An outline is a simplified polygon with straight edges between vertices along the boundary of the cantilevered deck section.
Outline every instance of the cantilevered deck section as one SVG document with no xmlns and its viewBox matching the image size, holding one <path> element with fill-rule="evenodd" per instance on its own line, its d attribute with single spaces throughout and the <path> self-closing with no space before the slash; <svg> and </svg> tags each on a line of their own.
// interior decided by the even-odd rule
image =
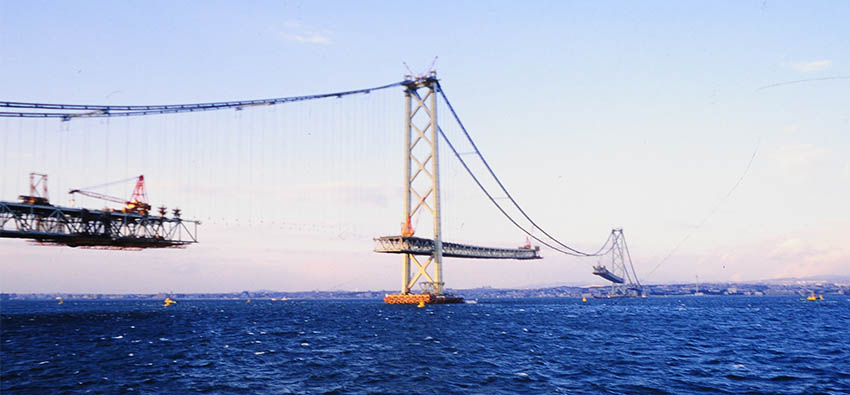
<svg viewBox="0 0 850 395">
<path fill-rule="evenodd" d="M 617 284 L 622 284 L 625 282 L 623 278 L 614 274 L 610 271 L 603 265 L 594 266 L 593 274 L 599 276 Z"/>
<path fill-rule="evenodd" d="M 105 210 L 93 210 L 36 204 L 8 202 L 0 202 L 0 238 L 14 238 L 29 239 L 41 244 L 75 247 L 113 249 L 179 248 L 197 242 L 197 226 L 200 222 L 184 220 L 178 217 L 152 216 Z"/>
<path fill-rule="evenodd" d="M 509 249 L 472 246 L 442 241 L 442 257 L 490 259 L 517 259 L 524 260 L 541 258 L 538 249 L 526 248 Z M 420 255 L 434 255 L 434 240 L 415 237 L 393 236 L 386 236 L 375 239 L 375 252 Z"/>
</svg>

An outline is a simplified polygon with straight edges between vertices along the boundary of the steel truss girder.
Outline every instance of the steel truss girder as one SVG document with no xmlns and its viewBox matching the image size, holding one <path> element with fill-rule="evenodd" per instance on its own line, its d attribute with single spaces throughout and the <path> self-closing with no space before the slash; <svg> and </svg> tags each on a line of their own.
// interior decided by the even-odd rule
<svg viewBox="0 0 850 395">
<path fill-rule="evenodd" d="M 180 247 L 197 242 L 197 221 L 189 221 L 178 218 L 171 218 L 152 216 L 141 216 L 137 214 L 29 204 L 9 202 L 0 202 L 0 238 L 19 238 L 30 239 L 40 243 L 64 245 L 75 247 L 156 248 Z M 193 224 L 192 229 L 186 224 Z"/>
<path fill-rule="evenodd" d="M 442 242 L 442 257 L 489 259 L 517 259 L 521 260 L 540 259 L 539 251 L 535 249 L 511 249 L 482 247 L 446 242 Z M 415 237 L 393 236 L 385 236 L 375 239 L 375 252 L 384 253 L 396 253 L 409 255 L 414 259 L 413 255 L 422 255 L 433 256 L 435 249 L 435 240 Z"/>
</svg>

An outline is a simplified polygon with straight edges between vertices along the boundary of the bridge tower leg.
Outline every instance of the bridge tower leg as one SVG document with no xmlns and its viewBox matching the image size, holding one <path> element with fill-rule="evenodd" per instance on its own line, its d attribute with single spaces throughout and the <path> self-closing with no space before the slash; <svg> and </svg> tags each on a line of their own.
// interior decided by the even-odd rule
<svg viewBox="0 0 850 395">
<path fill-rule="evenodd" d="M 445 292 L 442 271 L 442 251 L 440 198 L 437 109 L 437 81 L 435 74 L 410 80 L 405 85 L 405 107 L 404 208 L 404 219 L 403 236 L 412 236 L 411 218 L 424 219 L 428 213 L 433 226 L 434 252 L 423 263 L 412 254 L 403 254 L 402 286 L 401 295 L 409 294 L 416 283 L 421 279 L 430 294 L 441 295 Z M 420 210 L 425 212 L 416 216 Z M 419 91 L 425 91 L 422 96 Z M 410 272 L 415 268 L 415 273 Z"/>
<path fill-rule="evenodd" d="M 612 282 L 611 286 L 610 295 L 624 295 L 627 288 L 626 284 L 631 282 L 628 278 L 628 272 L 626 269 L 624 257 L 624 253 L 621 240 L 623 238 L 622 231 L 618 229 L 612 230 L 613 244 L 611 251 L 611 262 L 612 272 L 624 279 L 625 283 L 618 283 Z"/>
</svg>

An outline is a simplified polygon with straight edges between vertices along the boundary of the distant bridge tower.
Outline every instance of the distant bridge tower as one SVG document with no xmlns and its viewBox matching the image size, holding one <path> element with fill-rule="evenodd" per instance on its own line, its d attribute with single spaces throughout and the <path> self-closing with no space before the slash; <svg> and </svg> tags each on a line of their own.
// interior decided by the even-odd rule
<svg viewBox="0 0 850 395">
<path fill-rule="evenodd" d="M 611 258 L 610 265 L 610 269 L 600 262 L 600 264 L 594 267 L 594 274 L 611 281 L 610 297 L 642 296 L 642 287 L 636 275 L 622 229 L 613 229 L 611 233 L 612 242 L 613 244 L 610 251 Z"/>
</svg>

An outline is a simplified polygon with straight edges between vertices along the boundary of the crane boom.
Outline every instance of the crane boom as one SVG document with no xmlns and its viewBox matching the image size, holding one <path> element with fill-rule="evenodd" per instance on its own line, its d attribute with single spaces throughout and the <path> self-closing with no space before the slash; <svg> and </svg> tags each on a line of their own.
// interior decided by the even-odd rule
<svg viewBox="0 0 850 395">
<path fill-rule="evenodd" d="M 124 205 L 122 211 L 126 213 L 129 212 L 136 213 L 143 216 L 147 215 L 151 208 L 150 204 L 145 201 L 147 199 L 144 186 L 144 176 L 140 175 L 129 200 L 122 199 L 117 197 L 111 196 L 96 192 L 78 189 L 69 190 L 69 194 L 79 194 L 90 197 Z"/>
<path fill-rule="evenodd" d="M 121 204 L 129 203 L 126 200 L 111 196 L 95 192 L 87 191 L 76 189 L 69 191 L 69 194 L 79 194 L 90 197 L 103 200 Z"/>
</svg>

